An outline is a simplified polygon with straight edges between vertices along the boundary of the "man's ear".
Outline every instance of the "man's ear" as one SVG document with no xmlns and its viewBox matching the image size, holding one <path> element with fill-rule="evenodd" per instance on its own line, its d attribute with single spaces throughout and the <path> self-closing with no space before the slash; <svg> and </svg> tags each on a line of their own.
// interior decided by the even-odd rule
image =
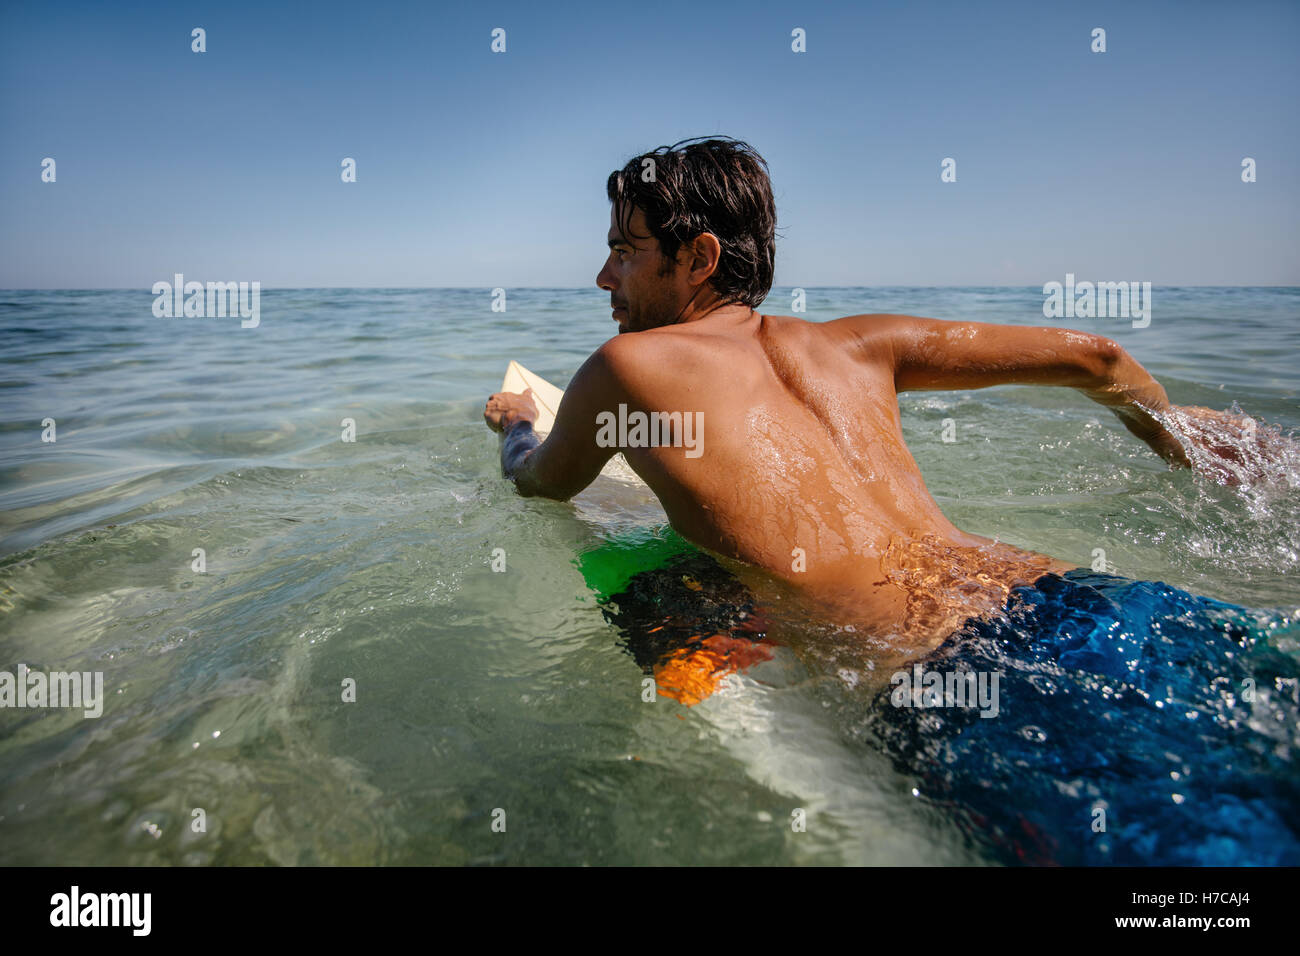
<svg viewBox="0 0 1300 956">
<path fill-rule="evenodd" d="M 691 241 L 688 247 L 689 253 L 688 265 L 690 282 L 695 284 L 707 281 L 716 270 L 720 259 L 721 247 L 719 240 L 712 233 L 704 232 Z"/>
</svg>

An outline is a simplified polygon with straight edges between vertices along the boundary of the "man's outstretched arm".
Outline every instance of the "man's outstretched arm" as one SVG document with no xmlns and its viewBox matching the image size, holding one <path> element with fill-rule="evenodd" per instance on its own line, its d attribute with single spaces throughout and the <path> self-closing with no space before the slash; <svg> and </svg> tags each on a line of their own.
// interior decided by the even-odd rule
<svg viewBox="0 0 1300 956">
<path fill-rule="evenodd" d="M 597 444 L 597 415 L 601 410 L 616 409 L 622 391 L 614 366 L 615 339 L 610 341 L 588 359 L 575 375 L 564 394 L 551 431 L 543 442 L 532 430 L 538 413 L 528 394 L 498 393 L 490 397 L 483 413 L 489 428 L 504 434 L 501 456 L 503 474 L 515 482 L 518 492 L 525 497 L 537 496 L 567 500 L 591 484 L 617 449 Z"/>
<path fill-rule="evenodd" d="M 1113 411 L 1130 432 L 1144 441 L 1168 463 L 1186 466 L 1190 464 L 1183 448 L 1154 415 L 1172 408 L 1164 388 L 1124 349 L 1107 337 L 1065 329 L 947 321 L 899 315 L 875 315 L 846 318 L 860 335 L 863 351 L 885 355 L 893 364 L 896 390 L 962 390 L 1005 384 L 1055 385 L 1074 388 Z"/>
</svg>

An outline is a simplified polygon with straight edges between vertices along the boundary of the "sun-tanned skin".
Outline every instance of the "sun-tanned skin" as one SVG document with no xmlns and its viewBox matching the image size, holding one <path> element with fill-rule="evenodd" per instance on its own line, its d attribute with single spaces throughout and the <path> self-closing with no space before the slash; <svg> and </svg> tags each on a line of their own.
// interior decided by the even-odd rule
<svg viewBox="0 0 1300 956">
<path fill-rule="evenodd" d="M 1165 391 L 1132 357 L 1108 338 L 1061 329 L 941 321 L 901 315 L 857 315 L 822 323 L 762 314 L 746 306 L 722 302 L 707 281 L 717 264 L 719 243 L 709 232 L 682 246 L 671 274 L 661 274 L 659 246 L 636 209 L 624 237 L 611 209 L 610 254 L 596 281 L 611 297 L 620 331 L 589 358 L 570 383 L 549 436 L 540 445 L 530 429 L 537 412 L 527 394 L 497 393 L 488 401 L 484 416 L 493 429 L 506 432 L 502 466 L 521 494 L 568 499 L 593 481 L 611 455 L 620 450 L 660 501 L 678 533 L 714 553 L 753 587 L 775 586 L 810 603 L 822 616 L 919 652 L 936 646 L 968 617 L 1000 607 L 1010 588 L 1077 565 L 963 532 L 947 520 L 929 493 L 902 436 L 897 394 L 910 389 L 966 389 L 1010 383 L 1067 386 L 1118 412 L 1124 424 L 1170 463 L 1188 464 L 1182 446 L 1146 411 L 1169 408 Z M 598 445 L 597 413 L 617 410 L 621 402 L 632 411 L 703 412 L 703 455 L 691 458 L 681 446 L 613 448 Z"/>
</svg>

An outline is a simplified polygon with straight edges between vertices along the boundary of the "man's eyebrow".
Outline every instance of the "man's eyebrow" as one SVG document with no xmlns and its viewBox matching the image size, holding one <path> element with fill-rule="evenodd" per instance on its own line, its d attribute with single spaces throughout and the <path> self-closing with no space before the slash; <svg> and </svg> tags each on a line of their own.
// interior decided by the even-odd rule
<svg viewBox="0 0 1300 956">
<path fill-rule="evenodd" d="M 621 238 L 609 238 L 606 243 L 611 249 L 618 245 L 624 245 L 629 247 L 635 249 L 633 245 L 625 239 Z"/>
</svg>

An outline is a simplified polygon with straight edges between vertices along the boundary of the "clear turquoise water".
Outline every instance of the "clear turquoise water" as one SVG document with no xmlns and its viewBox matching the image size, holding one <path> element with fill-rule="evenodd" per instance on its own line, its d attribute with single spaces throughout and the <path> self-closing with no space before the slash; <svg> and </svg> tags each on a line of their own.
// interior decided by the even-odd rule
<svg viewBox="0 0 1300 956">
<path fill-rule="evenodd" d="M 969 817 L 880 746 L 866 698 L 842 655 L 782 649 L 697 707 L 641 699 L 642 673 L 599 608 L 574 559 L 617 535 L 663 524 L 656 506 L 636 499 L 562 503 L 520 499 L 499 475 L 497 443 L 480 416 L 510 357 L 561 384 L 613 330 L 604 293 L 596 290 L 511 290 L 506 314 L 492 312 L 489 290 L 266 290 L 257 330 L 230 319 L 154 319 L 148 291 L 0 292 L 0 669 L 102 670 L 109 699 L 98 721 L 65 711 L 0 710 L 0 863 L 1001 863 L 971 830 Z M 1015 388 L 902 396 L 905 433 L 935 498 L 959 527 L 1087 565 L 1100 547 L 1117 573 L 1260 609 L 1261 636 L 1295 662 L 1300 464 L 1289 459 L 1273 481 L 1229 488 L 1170 471 L 1105 412 L 1070 390 Z M 1176 403 L 1240 408 L 1287 431 L 1300 425 L 1300 289 L 1155 289 L 1155 318 L 1146 330 L 1112 318 L 1065 323 L 1116 337 L 1163 383 Z M 1045 325 L 1039 289 L 810 289 L 808 319 L 877 311 Z M 1294 785 L 1294 727 L 1257 731 L 1285 785 Z M 776 290 L 763 310 L 789 314 L 790 290 Z M 959 422 L 958 443 L 939 441 L 944 418 Z M 507 550 L 508 572 L 490 571 L 492 549 Z M 355 419 L 358 441 L 340 442 L 341 419 Z M 57 420 L 57 443 L 40 442 L 44 418 Z M 190 570 L 193 548 L 206 550 L 207 574 Z M 206 810 L 207 833 L 191 832 L 192 809 Z M 340 701 L 343 679 L 356 680 L 356 703 Z M 807 812 L 807 832 L 790 829 L 794 807 Z M 496 808 L 506 811 L 506 833 L 491 831 Z"/>
</svg>

